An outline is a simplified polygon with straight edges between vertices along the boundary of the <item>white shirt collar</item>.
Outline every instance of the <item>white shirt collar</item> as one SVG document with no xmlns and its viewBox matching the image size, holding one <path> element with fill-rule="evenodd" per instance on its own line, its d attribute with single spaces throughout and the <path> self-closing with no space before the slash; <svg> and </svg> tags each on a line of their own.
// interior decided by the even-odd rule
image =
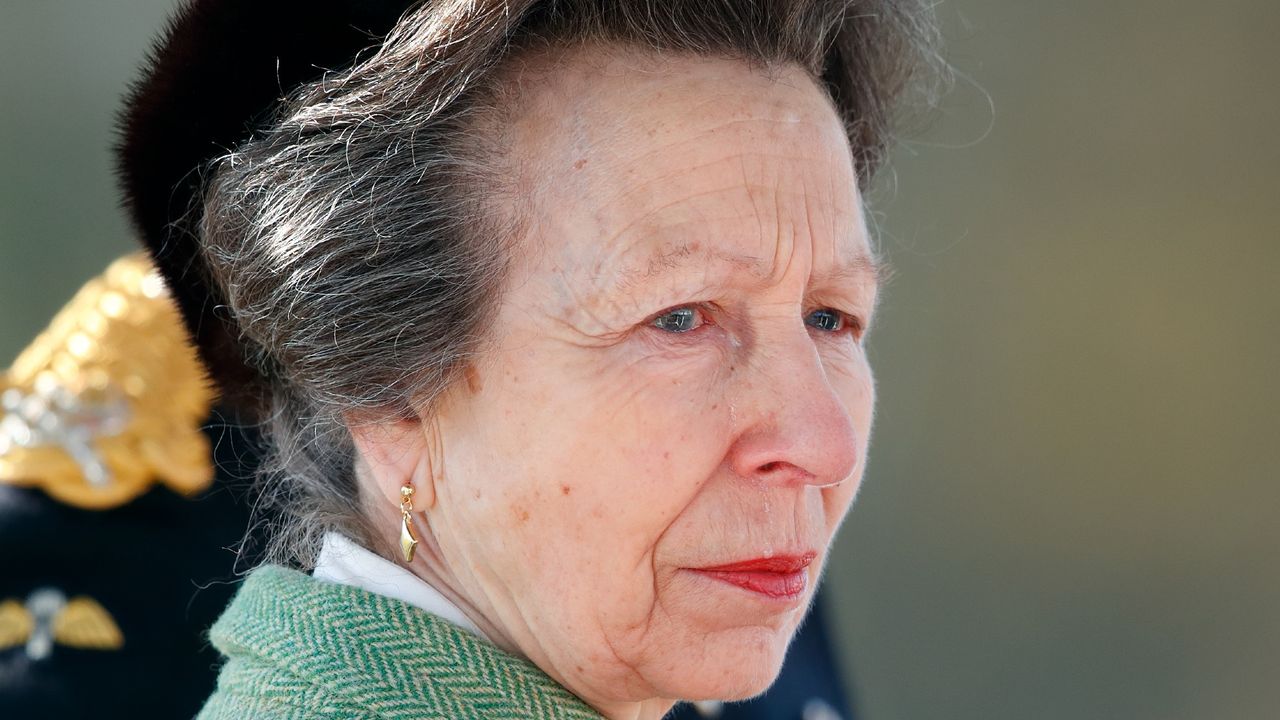
<svg viewBox="0 0 1280 720">
<path fill-rule="evenodd" d="M 455 605 L 429 584 L 406 569 L 362 547 L 349 538 L 335 531 L 327 531 L 312 574 L 317 579 L 357 587 L 414 605 L 456 625 L 484 639 L 489 640 L 472 621 Z"/>
</svg>

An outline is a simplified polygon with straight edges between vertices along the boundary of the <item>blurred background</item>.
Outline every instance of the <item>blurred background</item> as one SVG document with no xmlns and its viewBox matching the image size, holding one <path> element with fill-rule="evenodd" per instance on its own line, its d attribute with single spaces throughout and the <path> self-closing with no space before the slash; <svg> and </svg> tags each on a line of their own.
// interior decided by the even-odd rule
<svg viewBox="0 0 1280 720">
<path fill-rule="evenodd" d="M 951 0 L 937 5 L 958 83 L 931 124 L 902 144 L 871 198 L 883 250 L 897 270 L 870 341 L 880 394 L 867 482 L 839 538 L 829 577 L 840 649 L 862 717 L 870 720 L 1052 718 L 1273 718 L 1280 712 L 1280 431 L 1280 126 L 1280 5 L 1268 2 Z M 85 281 L 135 246 L 117 199 L 109 152 L 113 113 L 172 0 L 4 0 L 0 5 L 0 363 L 5 366 Z"/>
</svg>

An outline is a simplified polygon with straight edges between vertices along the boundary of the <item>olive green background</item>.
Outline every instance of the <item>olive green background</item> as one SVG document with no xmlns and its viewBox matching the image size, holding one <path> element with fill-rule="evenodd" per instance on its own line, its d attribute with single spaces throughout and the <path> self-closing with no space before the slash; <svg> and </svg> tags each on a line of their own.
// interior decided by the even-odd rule
<svg viewBox="0 0 1280 720">
<path fill-rule="evenodd" d="M 1268 2 L 964 0 L 939 5 L 958 82 L 929 127 L 902 144 L 871 198 L 883 249 L 896 267 L 871 344 L 879 391 L 877 423 L 865 486 L 837 542 L 829 575 L 840 645 L 863 718 L 873 719 L 1113 718 L 1161 720 L 1276 717 L 1280 712 L 1279 438 L 1280 184 L 1280 5 Z M 133 245 L 117 201 L 108 149 L 118 99 L 171 4 L 170 0 L 5 0 L 0 7 L 0 359 L 5 365 L 84 281 Z"/>
</svg>

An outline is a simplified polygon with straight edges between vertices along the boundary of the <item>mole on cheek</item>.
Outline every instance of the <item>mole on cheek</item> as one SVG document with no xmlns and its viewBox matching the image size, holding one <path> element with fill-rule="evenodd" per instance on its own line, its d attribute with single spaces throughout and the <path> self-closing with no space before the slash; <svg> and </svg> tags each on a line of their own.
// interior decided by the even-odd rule
<svg viewBox="0 0 1280 720">
<path fill-rule="evenodd" d="M 561 489 L 562 495 L 566 496 L 571 493 L 571 487 L 568 485 L 561 485 Z"/>
</svg>

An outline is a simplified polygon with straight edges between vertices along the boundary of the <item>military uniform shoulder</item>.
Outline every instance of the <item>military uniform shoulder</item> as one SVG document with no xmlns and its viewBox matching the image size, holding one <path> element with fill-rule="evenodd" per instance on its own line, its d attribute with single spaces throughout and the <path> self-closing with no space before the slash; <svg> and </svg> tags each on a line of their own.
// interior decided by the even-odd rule
<svg viewBox="0 0 1280 720">
<path fill-rule="evenodd" d="M 217 655 L 203 634 L 226 604 L 236 584 L 233 547 L 244 535 L 250 511 L 236 487 L 253 473 L 256 444 L 248 431 L 230 423 L 212 403 L 214 396 L 167 288 L 144 255 L 122 257 L 82 288 L 0 377 L 0 626 L 0 716 L 80 718 L 192 717 L 213 687 Z M 165 678 L 139 693 L 139 678 Z"/>
<path fill-rule="evenodd" d="M 87 283 L 19 357 L 0 380 L 0 483 L 39 488 L 57 501 L 84 509 L 103 510 L 126 504 L 159 482 L 184 495 L 194 495 L 208 487 L 213 478 L 209 442 L 199 429 L 210 410 L 213 394 L 162 278 L 142 253 L 119 258 L 103 274 Z"/>
</svg>

